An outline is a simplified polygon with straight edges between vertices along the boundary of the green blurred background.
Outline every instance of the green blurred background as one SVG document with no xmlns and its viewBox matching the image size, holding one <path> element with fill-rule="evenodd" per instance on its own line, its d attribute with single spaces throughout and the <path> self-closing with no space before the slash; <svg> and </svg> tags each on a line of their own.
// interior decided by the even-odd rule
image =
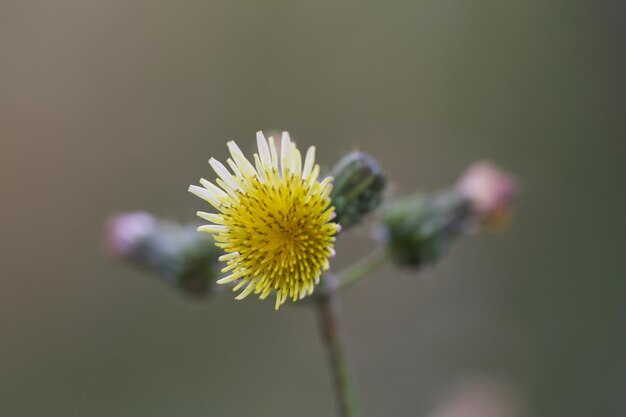
<svg viewBox="0 0 626 417">
<path fill-rule="evenodd" d="M 110 262 L 102 252 L 102 229 L 108 215 L 141 208 L 181 221 L 191 221 L 203 202 L 186 192 L 188 185 L 209 174 L 208 157 L 225 158 L 227 140 L 237 139 L 243 150 L 252 150 L 255 130 L 287 129 L 301 146 L 317 145 L 320 164 L 330 166 L 346 152 L 357 148 L 374 154 L 389 174 L 395 195 L 447 186 L 474 160 L 490 158 L 517 175 L 524 189 L 513 224 L 505 234 L 463 238 L 439 265 L 416 274 L 388 266 L 342 296 L 363 416 L 427 416 L 444 401 L 451 388 L 480 374 L 512 386 L 528 416 L 575 417 L 626 415 L 626 335 L 625 230 L 624 15 L 622 2 L 356 1 L 288 1 L 4 0 L 0 5 L 0 184 L 2 188 L 0 227 L 0 415 L 22 417 L 331 416 L 335 413 L 329 375 L 312 311 L 289 307 L 275 313 L 272 304 L 250 298 L 239 304 L 226 295 L 203 303 L 187 300 L 147 274 Z M 362 229 L 340 241 L 334 266 L 346 265 L 372 247 Z"/>
</svg>

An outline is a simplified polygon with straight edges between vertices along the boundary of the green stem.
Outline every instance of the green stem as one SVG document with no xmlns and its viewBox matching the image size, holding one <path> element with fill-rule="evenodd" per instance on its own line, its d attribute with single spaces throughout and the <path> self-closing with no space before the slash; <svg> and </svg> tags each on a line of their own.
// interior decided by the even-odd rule
<svg viewBox="0 0 626 417">
<path fill-rule="evenodd" d="M 365 275 L 383 265 L 390 257 L 390 251 L 387 247 L 376 251 L 372 253 L 363 259 L 341 271 L 336 274 L 337 280 L 337 285 L 340 287 L 345 287 L 353 284 L 365 276 Z"/>
<path fill-rule="evenodd" d="M 349 375 L 349 369 L 343 337 L 344 334 L 339 302 L 335 289 L 337 288 L 334 282 L 335 277 L 331 275 L 327 275 L 324 280 L 328 288 L 318 299 L 318 315 L 321 334 L 327 353 L 333 376 L 338 409 L 340 417 L 358 417 L 358 412 Z"/>
<path fill-rule="evenodd" d="M 365 258 L 337 274 L 327 274 L 324 278 L 324 289 L 318 293 L 317 303 L 320 328 L 323 341 L 326 348 L 333 375 L 339 413 L 340 417 L 358 417 L 358 412 L 349 375 L 349 369 L 346 351 L 343 340 L 344 333 L 339 300 L 337 294 L 338 289 L 355 283 L 367 274 L 380 266 L 389 259 L 390 253 L 387 248 L 374 252 Z"/>
</svg>

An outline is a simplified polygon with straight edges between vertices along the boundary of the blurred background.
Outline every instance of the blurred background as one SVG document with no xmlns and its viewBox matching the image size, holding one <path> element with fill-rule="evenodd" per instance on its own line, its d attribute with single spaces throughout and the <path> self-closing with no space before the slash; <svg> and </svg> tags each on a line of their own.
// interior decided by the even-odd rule
<svg viewBox="0 0 626 417">
<path fill-rule="evenodd" d="M 360 149 L 375 155 L 387 172 L 397 196 L 449 186 L 470 162 L 487 157 L 517 175 L 523 187 L 515 218 L 507 233 L 462 238 L 440 264 L 416 274 L 388 266 L 342 295 L 362 416 L 467 416 L 468 407 L 449 405 L 456 401 L 484 404 L 500 400 L 501 410 L 471 416 L 626 416 L 625 208 L 624 15 L 621 2 L 526 2 L 452 1 L 359 2 L 74 0 L 4 0 L 0 5 L 0 185 L 3 191 L 0 206 L 0 414 L 8 416 L 86 417 L 257 416 L 333 416 L 335 412 L 329 376 L 313 313 L 304 308 L 287 307 L 276 313 L 271 302 L 234 302 L 228 295 L 204 301 L 187 300 L 150 275 L 109 261 L 102 250 L 103 223 L 112 214 L 141 208 L 178 221 L 191 221 L 203 202 L 187 192 L 188 185 L 209 174 L 208 157 L 225 158 L 227 140 L 236 139 L 244 151 L 252 150 L 256 130 L 287 129 L 301 146 L 317 145 L 320 164 L 330 166 L 349 150 Z M 348 265 L 373 246 L 359 229 L 340 241 L 334 266 Z"/>
</svg>

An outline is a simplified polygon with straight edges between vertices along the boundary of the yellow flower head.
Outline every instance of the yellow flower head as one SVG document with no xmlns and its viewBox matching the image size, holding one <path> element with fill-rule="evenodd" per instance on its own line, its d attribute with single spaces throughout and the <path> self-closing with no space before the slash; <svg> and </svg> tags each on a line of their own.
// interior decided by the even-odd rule
<svg viewBox="0 0 626 417">
<path fill-rule="evenodd" d="M 236 299 L 241 300 L 253 292 L 264 300 L 272 291 L 276 292 L 276 310 L 288 297 L 295 301 L 311 294 L 319 282 L 322 271 L 329 268 L 329 257 L 334 255 L 333 244 L 335 234 L 341 229 L 338 224 L 331 222 L 335 215 L 329 196 L 332 188 L 331 176 L 318 183 L 319 165 L 314 163 L 315 147 L 309 147 L 302 166 L 301 154 L 287 132 L 283 132 L 279 153 L 271 136 L 267 142 L 261 131 L 257 133 L 258 153 L 254 153 L 254 166 L 244 155 L 234 141 L 227 143 L 232 157 L 227 160 L 230 170 L 212 157 L 209 162 L 217 174 L 216 185 L 204 179 L 199 180 L 203 187 L 191 185 L 189 191 L 205 200 L 218 210 L 219 214 L 198 212 L 198 216 L 214 224 L 201 226 L 197 230 L 212 233 L 217 246 L 226 252 L 219 260 L 228 264 L 222 271 L 231 273 L 217 282 L 221 284 L 238 281 L 233 291 L 243 289 Z"/>
</svg>

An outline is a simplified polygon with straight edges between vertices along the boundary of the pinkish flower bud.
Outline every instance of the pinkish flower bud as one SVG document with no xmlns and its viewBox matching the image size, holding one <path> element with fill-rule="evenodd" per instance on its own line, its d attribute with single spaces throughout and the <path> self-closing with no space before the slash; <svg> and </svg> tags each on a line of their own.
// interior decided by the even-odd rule
<svg viewBox="0 0 626 417">
<path fill-rule="evenodd" d="M 489 229 L 501 229 L 508 224 L 511 216 L 512 205 L 517 194 L 518 188 L 515 180 L 509 175 L 488 162 L 478 162 L 469 167 L 459 180 L 458 189 L 470 202 L 472 211 L 481 225 Z"/>
<path fill-rule="evenodd" d="M 153 232 L 156 226 L 156 220 L 150 213 L 138 211 L 118 215 L 109 220 L 106 227 L 106 248 L 113 256 L 121 258 L 126 258 L 131 255 L 134 250 L 142 240 Z"/>
</svg>

